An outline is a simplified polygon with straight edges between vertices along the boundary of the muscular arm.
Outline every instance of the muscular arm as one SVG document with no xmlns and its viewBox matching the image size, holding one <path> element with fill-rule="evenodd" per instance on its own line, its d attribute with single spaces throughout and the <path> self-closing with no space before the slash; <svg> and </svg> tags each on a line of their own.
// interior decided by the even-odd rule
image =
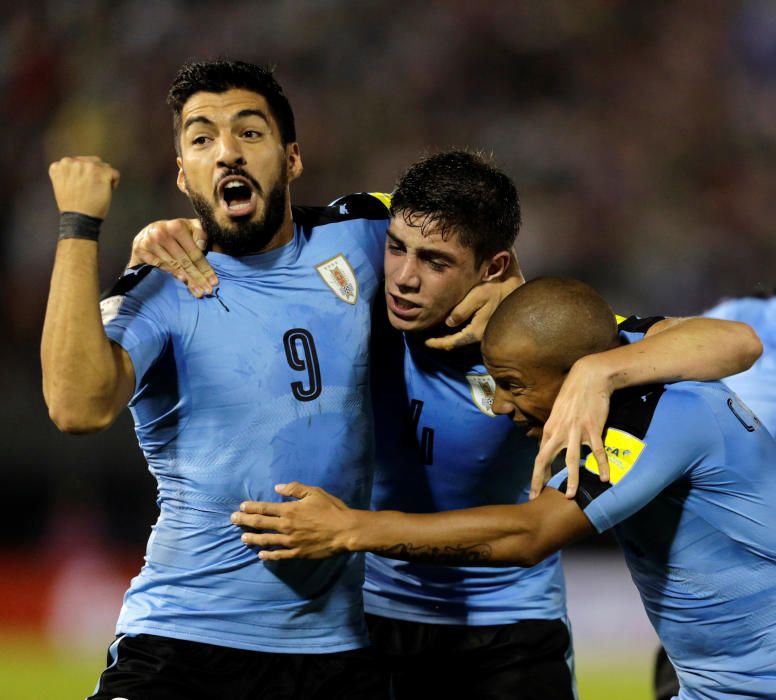
<svg viewBox="0 0 776 700">
<path fill-rule="evenodd" d="M 61 431 L 77 433 L 92 432 L 109 426 L 131 397 L 134 385 L 134 373 L 131 362 L 126 352 L 109 341 L 103 330 L 99 309 L 99 288 L 97 270 L 97 243 L 89 240 L 65 239 L 58 242 L 42 337 L 41 352 L 44 397 L 52 419 Z M 102 219 L 107 212 L 111 191 L 119 175 L 109 166 L 94 159 L 65 159 L 53 165 L 50 171 L 60 211 L 74 211 Z"/>
<path fill-rule="evenodd" d="M 643 340 L 582 358 L 576 362 L 568 374 L 543 430 L 541 447 L 535 463 L 532 485 L 532 499 L 540 492 L 550 465 L 557 454 L 566 449 L 566 465 L 569 470 L 567 497 L 571 498 L 577 493 L 580 445 L 589 445 L 599 464 L 606 465 L 601 471 L 602 480 L 608 480 L 608 467 L 602 441 L 603 427 L 608 414 L 610 396 L 617 389 L 656 382 L 663 383 L 687 380 L 703 381 L 720 378 L 743 371 L 752 365 L 763 351 L 760 340 L 751 328 L 743 323 L 698 317 L 666 319 L 658 322 L 650 328 Z"/>
<path fill-rule="evenodd" d="M 582 358 L 578 362 L 586 372 L 593 372 L 599 376 L 610 392 L 626 387 L 656 382 L 697 381 L 715 380 L 744 371 L 753 365 L 762 353 L 762 344 L 753 329 L 744 323 L 700 317 L 668 318 L 654 324 L 641 341 Z"/>
<path fill-rule="evenodd" d="M 416 562 L 451 565 L 507 565 L 532 566 L 569 543 L 595 531 L 577 504 L 554 489 L 547 489 L 533 502 L 517 505 L 490 506 L 431 514 L 409 514 L 393 511 L 367 511 L 350 509 L 341 501 L 319 488 L 294 483 L 277 487 L 280 494 L 297 496 L 300 500 L 283 503 L 247 503 L 231 518 L 235 524 L 258 530 L 274 529 L 274 533 L 244 533 L 243 542 L 261 547 L 278 546 L 284 548 L 260 551 L 261 559 L 322 558 L 345 552 L 371 551 L 387 557 Z"/>
</svg>

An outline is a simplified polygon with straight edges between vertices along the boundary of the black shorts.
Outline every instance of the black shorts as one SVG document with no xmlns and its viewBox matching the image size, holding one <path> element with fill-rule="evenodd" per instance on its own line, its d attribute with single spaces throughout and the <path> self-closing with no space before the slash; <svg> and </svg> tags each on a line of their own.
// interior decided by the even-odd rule
<svg viewBox="0 0 776 700">
<path fill-rule="evenodd" d="M 366 615 L 370 636 L 377 658 L 390 675 L 393 698 L 397 700 L 443 698 L 450 700 L 461 698 L 481 700 L 574 700 L 575 684 L 571 663 L 571 640 L 568 627 L 562 620 L 527 620 L 511 624 L 492 626 L 467 626 L 419 623 Z"/>
<path fill-rule="evenodd" d="M 120 636 L 111 646 L 108 653 L 108 667 L 102 674 L 92 700 L 113 700 L 118 697 L 133 700 L 328 700 L 336 699 L 361 700 L 385 700 L 389 697 L 387 673 L 378 667 L 370 650 L 364 649 L 326 654 L 289 654 L 257 652 L 151 635 L 142 634 L 134 637 Z"/>
</svg>

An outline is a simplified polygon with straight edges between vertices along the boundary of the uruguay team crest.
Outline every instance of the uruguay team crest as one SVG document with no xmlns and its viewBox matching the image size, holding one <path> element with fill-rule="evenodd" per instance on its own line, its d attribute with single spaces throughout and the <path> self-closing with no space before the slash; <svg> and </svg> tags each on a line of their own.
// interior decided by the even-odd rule
<svg viewBox="0 0 776 700">
<path fill-rule="evenodd" d="M 467 374 L 466 378 L 469 384 L 473 401 L 479 410 L 491 417 L 495 417 L 492 407 L 495 395 L 495 383 L 491 376 L 487 374 Z"/>
<path fill-rule="evenodd" d="M 344 255 L 338 253 L 338 255 L 316 266 L 317 270 L 326 284 L 336 295 L 340 299 L 350 304 L 355 304 L 358 297 L 358 284 L 354 271 Z"/>
</svg>

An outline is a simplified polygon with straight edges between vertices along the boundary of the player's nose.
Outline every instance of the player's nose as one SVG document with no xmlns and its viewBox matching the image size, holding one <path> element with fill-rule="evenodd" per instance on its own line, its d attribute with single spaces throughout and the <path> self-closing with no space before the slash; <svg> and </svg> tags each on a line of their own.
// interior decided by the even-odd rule
<svg viewBox="0 0 776 700">
<path fill-rule="evenodd" d="M 222 167 L 232 167 L 238 165 L 245 165 L 245 162 L 240 142 L 233 134 L 228 133 L 220 135 L 218 142 L 218 165 Z"/>
<path fill-rule="evenodd" d="M 494 397 L 491 409 L 496 415 L 510 415 L 514 413 L 515 409 L 506 392 L 500 387 L 496 386 Z"/>
<path fill-rule="evenodd" d="M 417 289 L 420 285 L 420 280 L 417 267 L 417 263 L 413 255 L 406 255 L 401 265 L 396 271 L 394 278 L 394 282 L 401 288 L 410 288 Z"/>
</svg>

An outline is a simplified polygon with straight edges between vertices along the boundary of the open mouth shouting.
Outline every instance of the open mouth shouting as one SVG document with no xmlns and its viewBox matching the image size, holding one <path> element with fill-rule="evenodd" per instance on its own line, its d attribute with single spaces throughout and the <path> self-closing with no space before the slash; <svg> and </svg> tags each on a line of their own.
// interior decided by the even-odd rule
<svg viewBox="0 0 776 700">
<path fill-rule="evenodd" d="M 258 193 L 259 187 L 247 177 L 236 175 L 227 175 L 219 181 L 216 190 L 216 198 L 222 209 L 230 218 L 240 218 L 252 216 L 256 210 L 258 202 Z"/>
<path fill-rule="evenodd" d="M 422 310 L 421 306 L 391 293 L 387 293 L 387 298 L 389 310 L 395 315 L 401 318 L 409 320 L 418 316 Z"/>
</svg>

